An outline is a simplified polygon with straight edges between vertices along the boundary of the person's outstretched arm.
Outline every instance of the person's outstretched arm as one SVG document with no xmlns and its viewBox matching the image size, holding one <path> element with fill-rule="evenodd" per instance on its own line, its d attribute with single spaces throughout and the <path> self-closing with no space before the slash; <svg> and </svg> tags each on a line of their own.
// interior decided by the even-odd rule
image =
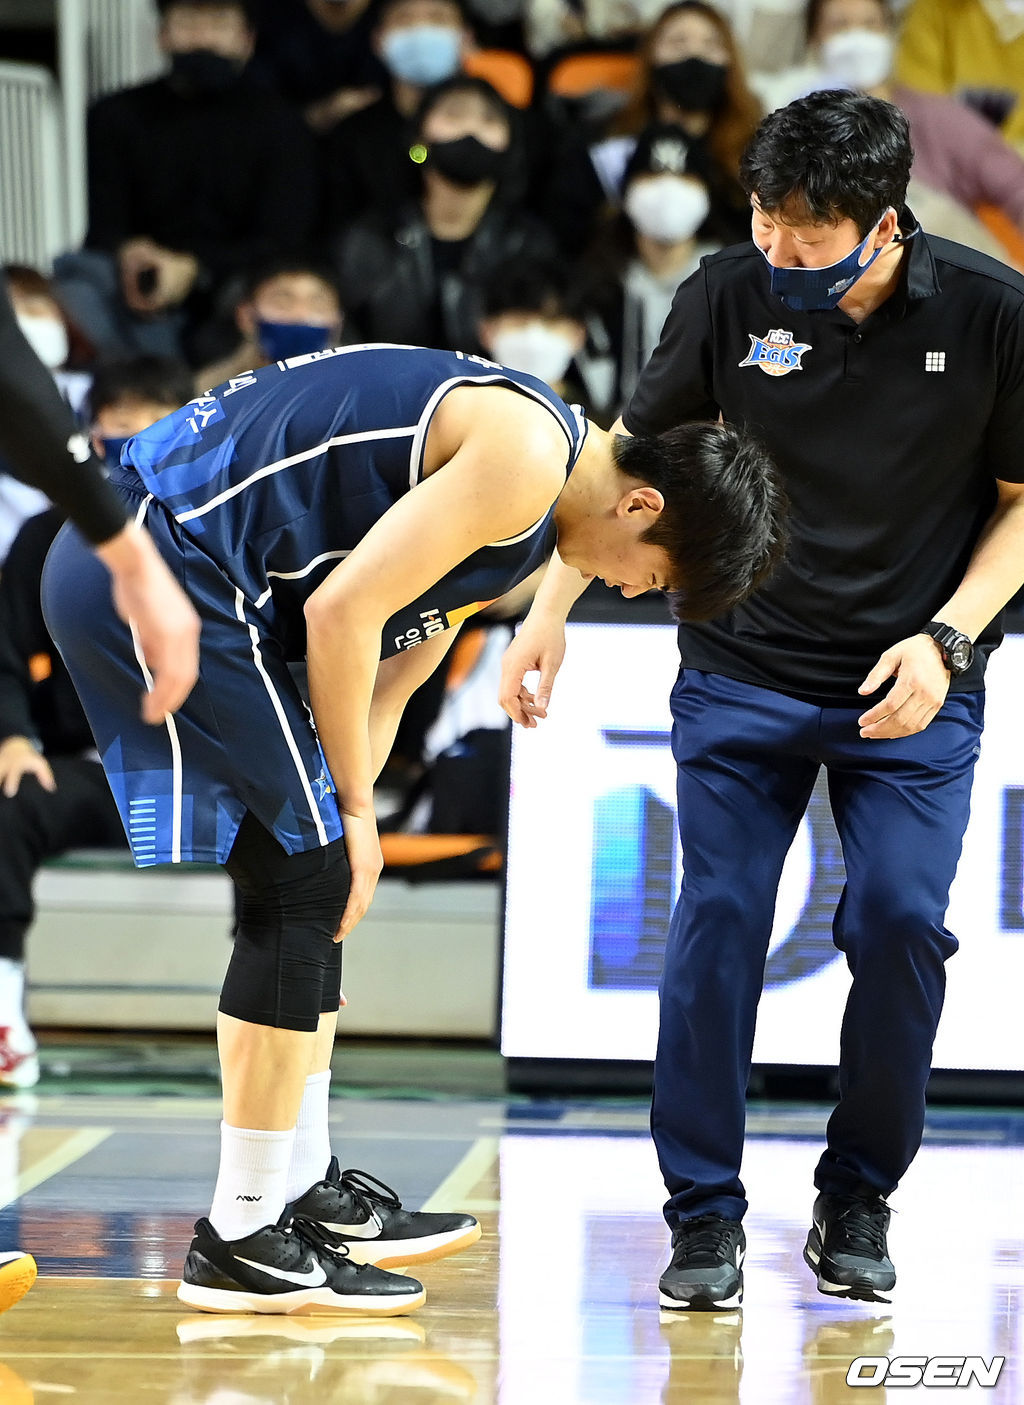
<svg viewBox="0 0 1024 1405">
<path fill-rule="evenodd" d="M 107 482 L 52 379 L 22 335 L 4 284 L 0 281 L 0 450 L 14 476 L 46 493 L 85 536 L 111 573 L 114 603 L 121 618 L 134 626 L 153 681 L 143 703 L 143 717 L 157 724 L 184 702 L 198 675 L 199 619 L 146 533 L 127 520 L 124 505 Z"/>
</svg>

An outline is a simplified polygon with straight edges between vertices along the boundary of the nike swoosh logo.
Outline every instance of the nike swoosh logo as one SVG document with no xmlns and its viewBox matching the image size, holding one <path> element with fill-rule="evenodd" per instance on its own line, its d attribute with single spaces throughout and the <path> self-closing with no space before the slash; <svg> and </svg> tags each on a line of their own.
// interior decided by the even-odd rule
<svg viewBox="0 0 1024 1405">
<path fill-rule="evenodd" d="M 736 1265 L 737 1269 L 741 1268 L 746 1256 L 746 1249 L 740 1249 L 737 1253 Z"/>
<path fill-rule="evenodd" d="M 266 1264 L 253 1261 L 234 1255 L 237 1262 L 244 1264 L 264 1274 L 299 1286 L 315 1288 L 326 1284 L 327 1276 L 321 1264 L 315 1264 L 308 1270 L 301 1272 L 282 1270 Z"/>
<path fill-rule="evenodd" d="M 356 1224 L 329 1223 L 324 1221 L 319 1221 L 325 1230 L 332 1233 L 349 1237 L 368 1239 L 375 1238 L 383 1233 L 383 1224 L 376 1212 L 371 1212 L 370 1220 Z"/>
</svg>

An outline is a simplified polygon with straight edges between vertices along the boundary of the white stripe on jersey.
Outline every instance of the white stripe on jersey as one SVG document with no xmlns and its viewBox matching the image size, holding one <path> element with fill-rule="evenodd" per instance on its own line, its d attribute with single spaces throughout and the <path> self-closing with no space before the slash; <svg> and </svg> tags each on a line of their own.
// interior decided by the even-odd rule
<svg viewBox="0 0 1024 1405">
<path fill-rule="evenodd" d="M 267 577 L 276 579 L 289 580 L 301 579 L 308 575 L 319 565 L 328 560 L 335 559 L 341 560 L 351 554 L 351 549 L 343 549 L 325 552 L 312 559 L 308 564 L 298 570 L 289 572 L 267 571 Z M 256 608 L 261 608 L 272 595 L 272 587 L 268 587 L 254 602 Z"/>
<path fill-rule="evenodd" d="M 181 524 L 202 516 L 243 491 L 257 481 L 320 455 L 332 448 L 345 444 L 413 436 L 417 430 L 415 426 L 402 427 L 376 430 L 336 436 L 309 449 L 263 467 L 243 481 L 222 492 L 199 507 L 175 515 L 175 520 Z"/>
<path fill-rule="evenodd" d="M 416 427 L 410 454 L 409 479 L 410 488 L 415 487 L 422 474 L 422 462 L 426 436 L 432 418 L 441 399 L 454 388 L 465 385 L 503 385 L 536 401 L 551 413 L 566 435 L 570 449 L 574 449 L 572 430 L 553 404 L 543 395 L 503 374 L 482 376 L 460 376 L 449 379 L 436 388 L 424 408 Z M 583 416 L 573 411 L 575 424 L 579 428 Z M 579 450 L 574 453 L 574 463 Z M 579 448 L 584 443 L 581 437 Z"/>
<path fill-rule="evenodd" d="M 169 713 L 165 718 L 172 758 L 172 822 L 171 863 L 181 863 L 181 855 L 183 772 L 180 742 L 174 716 Z M 135 623 L 130 620 L 129 625 L 134 651 L 149 692 L 153 690 L 153 677 L 146 663 Z M 153 494 L 148 494 L 140 506 L 135 519 L 135 526 L 143 526 L 149 503 L 153 500 Z"/>
<path fill-rule="evenodd" d="M 235 595 L 235 611 L 237 619 L 248 628 L 254 662 L 263 681 L 297 771 L 316 829 L 320 845 L 325 847 L 328 842 L 326 830 L 301 759 L 297 744 L 289 726 L 280 698 L 266 669 L 261 655 L 259 633 L 255 626 L 245 621 L 245 599 L 242 592 L 236 588 Z"/>
</svg>

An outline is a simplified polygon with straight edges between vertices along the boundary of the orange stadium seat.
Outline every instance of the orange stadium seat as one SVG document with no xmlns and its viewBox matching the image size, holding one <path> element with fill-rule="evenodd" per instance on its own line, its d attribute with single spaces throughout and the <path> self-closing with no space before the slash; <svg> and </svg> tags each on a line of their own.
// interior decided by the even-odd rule
<svg viewBox="0 0 1024 1405">
<path fill-rule="evenodd" d="M 975 211 L 978 218 L 1002 245 L 1010 262 L 1018 269 L 1024 269 L 1024 236 L 1010 218 L 998 207 L 984 204 L 978 206 Z"/>
<path fill-rule="evenodd" d="M 597 91 L 605 90 L 627 93 L 633 88 L 637 74 L 639 61 L 636 54 L 625 52 L 570 54 L 558 61 L 551 70 L 548 79 L 548 90 L 556 96 L 571 99 L 580 98 Z"/>
<path fill-rule="evenodd" d="M 527 108 L 532 101 L 534 86 L 534 73 L 531 65 L 525 57 L 515 52 L 496 49 L 482 49 L 469 54 L 464 61 L 464 70 L 471 76 L 486 80 L 512 105 L 518 108 Z"/>
</svg>

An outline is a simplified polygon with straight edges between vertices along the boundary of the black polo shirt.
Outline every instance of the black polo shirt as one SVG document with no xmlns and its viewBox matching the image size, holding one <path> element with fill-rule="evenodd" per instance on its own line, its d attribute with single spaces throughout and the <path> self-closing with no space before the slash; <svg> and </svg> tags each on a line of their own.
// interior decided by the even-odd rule
<svg viewBox="0 0 1024 1405">
<path fill-rule="evenodd" d="M 791 501 L 791 544 L 786 561 L 770 582 L 742 607 L 710 623 L 679 628 L 684 665 L 826 702 L 860 706 L 856 689 L 883 650 L 927 624 L 958 586 L 996 496 L 996 480 L 1024 482 L 1024 278 L 994 259 L 918 231 L 909 240 L 894 295 L 859 325 L 841 311 L 791 312 L 769 290 L 769 266 L 753 243 L 712 254 L 679 289 L 660 341 L 623 416 L 630 433 L 656 433 L 684 421 L 723 418 L 756 434 L 780 466 Z M 998 618 L 983 631 L 972 670 L 951 684 L 955 690 L 981 689 L 986 658 L 1002 637 Z"/>
</svg>

